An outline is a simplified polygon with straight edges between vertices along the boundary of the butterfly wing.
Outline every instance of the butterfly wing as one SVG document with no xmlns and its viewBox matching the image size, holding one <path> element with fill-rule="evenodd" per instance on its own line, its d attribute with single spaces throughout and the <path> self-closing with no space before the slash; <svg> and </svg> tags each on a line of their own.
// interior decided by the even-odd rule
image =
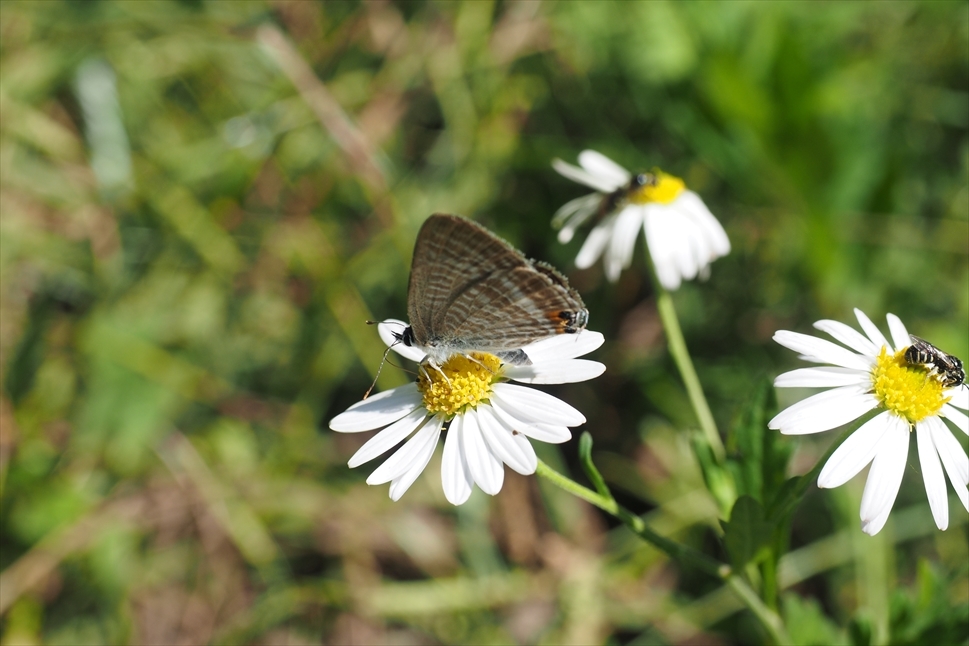
<svg viewBox="0 0 969 646">
<path fill-rule="evenodd" d="M 453 215 L 435 214 L 427 220 L 419 233 L 414 253 L 408 296 L 408 312 L 416 343 L 422 346 L 435 346 L 456 351 L 478 350 L 496 352 L 514 350 L 535 341 L 561 333 L 575 332 L 585 327 L 587 312 L 580 297 L 568 284 L 564 277 L 548 265 L 530 261 L 507 243 L 472 221 Z"/>
</svg>

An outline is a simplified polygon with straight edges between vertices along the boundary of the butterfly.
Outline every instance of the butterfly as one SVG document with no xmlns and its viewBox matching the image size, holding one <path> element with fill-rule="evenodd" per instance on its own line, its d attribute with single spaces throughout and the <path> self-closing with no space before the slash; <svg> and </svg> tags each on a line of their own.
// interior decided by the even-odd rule
<svg viewBox="0 0 969 646">
<path fill-rule="evenodd" d="M 574 334 L 584 329 L 588 321 L 588 311 L 578 293 L 569 286 L 567 279 L 550 265 L 529 259 L 505 241 L 473 221 L 456 215 L 434 214 L 425 221 L 416 239 L 408 290 L 408 314 L 410 325 L 395 337 L 402 343 L 422 350 L 432 366 L 439 366 L 452 355 L 478 351 L 496 355 L 506 363 L 525 366 L 531 362 L 521 347 L 558 334 Z"/>
</svg>

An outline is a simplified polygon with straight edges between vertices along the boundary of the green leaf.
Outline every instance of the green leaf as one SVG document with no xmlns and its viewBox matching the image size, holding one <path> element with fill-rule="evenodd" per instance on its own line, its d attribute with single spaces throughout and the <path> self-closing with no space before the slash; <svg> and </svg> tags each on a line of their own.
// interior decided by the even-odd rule
<svg viewBox="0 0 969 646">
<path fill-rule="evenodd" d="M 757 556 L 759 552 L 769 544 L 773 534 L 774 524 L 766 520 L 762 506 L 754 498 L 745 495 L 738 498 L 732 509 L 730 520 L 726 522 L 721 521 L 724 531 L 724 542 L 734 568 L 738 571 Z"/>
<path fill-rule="evenodd" d="M 783 598 L 783 615 L 785 624 L 795 646 L 813 646 L 819 644 L 827 644 L 833 646 L 846 646 L 849 642 L 847 638 L 826 616 L 816 600 L 809 598 L 801 598 L 794 594 L 786 594 Z"/>
<path fill-rule="evenodd" d="M 770 500 L 772 492 L 776 491 L 783 483 L 793 444 L 782 439 L 777 432 L 767 428 L 768 421 L 776 413 L 777 405 L 772 381 L 765 378 L 760 381 L 727 437 L 728 463 L 737 485 L 739 493 L 748 495 L 765 505 Z"/>
</svg>

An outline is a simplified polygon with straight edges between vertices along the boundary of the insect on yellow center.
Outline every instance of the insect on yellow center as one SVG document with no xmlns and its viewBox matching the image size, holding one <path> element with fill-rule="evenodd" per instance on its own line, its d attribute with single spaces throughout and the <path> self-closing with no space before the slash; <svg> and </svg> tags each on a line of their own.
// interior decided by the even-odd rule
<svg viewBox="0 0 969 646">
<path fill-rule="evenodd" d="M 672 203 L 686 188 L 682 179 L 656 169 L 651 173 L 655 179 L 653 183 L 648 183 L 632 192 L 629 196 L 630 201 L 637 204 L 657 203 L 664 204 Z"/>
<path fill-rule="evenodd" d="M 905 419 L 912 425 L 926 418 L 937 414 L 941 408 L 951 397 L 944 397 L 943 385 L 939 377 L 923 365 L 910 365 L 904 358 L 905 350 L 890 354 L 884 345 L 871 372 L 873 391 L 883 407 Z"/>
<path fill-rule="evenodd" d="M 487 400 L 491 393 L 492 384 L 498 379 L 501 362 L 499 358 L 491 354 L 474 352 L 470 354 L 470 358 L 462 355 L 453 355 L 438 370 L 429 366 L 425 366 L 418 378 L 418 387 L 423 396 L 424 405 L 429 413 L 443 413 L 449 417 L 469 407 L 474 408 L 481 402 Z"/>
</svg>

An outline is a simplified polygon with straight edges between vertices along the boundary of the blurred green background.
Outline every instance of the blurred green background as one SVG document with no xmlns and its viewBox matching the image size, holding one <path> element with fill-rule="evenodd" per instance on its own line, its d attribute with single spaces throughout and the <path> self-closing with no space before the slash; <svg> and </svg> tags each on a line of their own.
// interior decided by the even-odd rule
<svg viewBox="0 0 969 646">
<path fill-rule="evenodd" d="M 808 332 L 819 317 L 853 322 L 852 308 L 861 307 L 883 328 L 887 311 L 948 352 L 969 359 L 969 4 L 952 3 L 380 2 L 0 2 L 0 487 L 0 605 L 3 644 L 758 643 L 763 637 L 731 593 L 674 564 L 575 498 L 510 472 L 498 497 L 476 493 L 459 509 L 447 504 L 440 487 L 439 456 L 398 504 L 364 481 L 372 466 L 350 471 L 345 462 L 366 437 L 332 434 L 326 422 L 363 396 L 384 350 L 366 319 L 404 317 L 410 252 L 421 221 L 435 211 L 466 214 L 569 274 L 608 343 L 595 355 L 609 370 L 594 382 L 550 388 L 586 414 L 598 465 L 628 505 L 664 533 L 718 555 L 717 516 L 683 434 L 695 421 L 664 344 L 641 254 L 616 286 L 606 283 L 598 266 L 579 273 L 571 264 L 584 236 L 559 246 L 548 223 L 557 206 L 588 191 L 554 174 L 549 162 L 594 147 L 632 170 L 658 166 L 685 179 L 723 222 L 735 248 L 704 283 L 689 283 L 674 295 L 685 333 L 721 430 L 728 428 L 757 384 L 798 362 L 770 339 L 777 328 Z M 781 562 L 782 613 L 797 643 L 863 643 L 867 634 L 896 643 L 969 643 L 969 553 L 966 514 L 952 497 L 950 530 L 934 529 L 914 453 L 892 519 L 878 538 L 861 535 L 857 515 L 862 477 L 835 491 L 812 492 L 795 515 L 790 554 Z M 792 473 L 805 473 L 835 437 L 790 438 Z M 578 475 L 575 443 L 539 449 L 543 460 Z M 386 389 L 409 380 L 405 371 L 387 365 L 377 386 Z M 804 393 L 781 393 L 783 406 Z"/>
</svg>

